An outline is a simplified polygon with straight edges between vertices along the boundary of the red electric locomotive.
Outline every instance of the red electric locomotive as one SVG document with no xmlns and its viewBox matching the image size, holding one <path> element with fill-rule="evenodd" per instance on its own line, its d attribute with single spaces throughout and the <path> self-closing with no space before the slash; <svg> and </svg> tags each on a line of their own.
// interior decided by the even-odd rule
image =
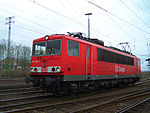
<svg viewBox="0 0 150 113">
<path fill-rule="evenodd" d="M 30 77 L 26 78 L 26 83 L 32 82 L 35 87 L 39 87 L 49 92 L 52 92 L 56 94 L 60 94 L 68 92 L 80 92 L 92 89 L 95 90 L 99 90 L 105 87 L 115 86 L 120 85 L 125 85 L 132 84 L 139 81 L 141 72 L 140 59 L 128 52 L 123 51 L 112 47 L 105 47 L 103 41 L 96 39 L 92 39 L 83 37 L 82 33 L 78 32 L 79 33 L 68 33 L 68 35 L 47 35 L 41 38 L 35 39 L 33 42 L 33 48 L 31 60 L 30 71 Z"/>
</svg>

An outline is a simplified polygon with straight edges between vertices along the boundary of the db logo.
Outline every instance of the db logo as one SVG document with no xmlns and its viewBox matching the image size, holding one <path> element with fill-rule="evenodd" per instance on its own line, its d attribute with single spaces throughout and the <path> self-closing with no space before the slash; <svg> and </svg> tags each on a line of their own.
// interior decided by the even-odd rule
<svg viewBox="0 0 150 113">
<path fill-rule="evenodd" d="M 125 68 L 123 68 L 117 65 L 115 65 L 115 72 L 125 72 Z"/>
</svg>

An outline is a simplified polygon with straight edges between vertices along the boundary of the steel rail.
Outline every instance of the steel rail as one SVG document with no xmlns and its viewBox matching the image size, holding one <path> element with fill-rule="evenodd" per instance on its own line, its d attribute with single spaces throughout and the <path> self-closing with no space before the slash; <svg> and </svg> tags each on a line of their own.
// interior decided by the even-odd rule
<svg viewBox="0 0 150 113">
<path fill-rule="evenodd" d="M 150 98 L 147 98 L 141 101 L 128 106 L 116 112 L 117 113 L 123 113 L 128 111 L 146 102 L 150 100 Z"/>
<path fill-rule="evenodd" d="M 24 81 L 26 79 L 23 78 L 19 78 L 21 79 L 0 79 L 0 81 Z"/>
<path fill-rule="evenodd" d="M 25 92 L 13 93 L 4 94 L 0 94 L 0 98 L 7 96 L 22 95 L 35 93 L 42 93 L 44 91 L 39 90 L 41 91 L 33 91 Z"/>
<path fill-rule="evenodd" d="M 32 96 L 19 98 L 10 99 L 4 100 L 0 100 L 0 103 L 8 102 L 15 101 L 23 100 L 28 99 L 38 98 L 45 97 L 54 96 L 51 94 L 47 95 L 43 95 L 37 96 Z"/>
<path fill-rule="evenodd" d="M 22 87 L 27 88 L 32 86 L 30 84 L 20 83 L 11 84 L 13 83 L 9 84 L 5 85 L 7 84 L 0 84 L 0 90 L 11 89 L 20 88 L 24 88 Z"/>
<path fill-rule="evenodd" d="M 10 105 L 6 106 L 0 106 L 0 111 L 5 111 L 6 109 L 9 110 L 13 109 L 14 107 L 18 107 L 28 105 L 32 105 L 37 103 L 41 103 L 46 102 L 51 100 L 49 99 L 43 99 L 45 100 L 41 100 L 28 102 L 17 104 Z M 54 99 L 54 98 L 53 97 L 53 99 Z"/>
<path fill-rule="evenodd" d="M 106 104 L 111 104 L 117 102 L 118 102 L 132 98 L 140 97 L 141 96 L 150 95 L 150 92 L 146 93 L 137 95 L 135 95 L 136 93 L 131 94 L 120 97 L 113 99 L 109 101 L 103 102 L 105 103 L 100 103 L 95 105 L 89 106 L 91 107 L 86 107 L 73 111 L 72 113 L 84 112 L 88 110 L 93 109 L 98 107 L 108 105 Z"/>
<path fill-rule="evenodd" d="M 143 84 L 147 82 L 150 82 L 150 79 L 149 79 L 135 83 L 135 85 L 138 85 Z"/>
<path fill-rule="evenodd" d="M 9 92 L 14 91 L 27 90 L 35 89 L 32 87 L 28 87 L 30 88 L 19 88 L 15 89 L 11 88 L 13 89 L 0 90 L 0 94 L 2 92 Z"/>
<path fill-rule="evenodd" d="M 69 100 L 64 102 L 60 102 L 53 104 L 42 105 L 40 106 L 35 107 L 31 107 L 20 109 L 13 110 L 4 112 L 7 113 L 13 113 L 20 112 L 18 113 L 22 112 L 29 111 L 37 109 L 52 108 L 58 108 L 64 106 L 64 105 L 73 104 L 81 103 L 93 100 L 96 100 L 102 97 L 96 97 L 94 98 L 83 99 Z M 137 94 L 139 94 L 138 97 L 139 96 L 146 95 L 147 93 L 147 95 L 150 94 L 150 92 L 142 94 L 141 94 L 138 93 L 142 93 L 143 91 L 138 91 L 140 92 L 130 94 L 116 98 L 105 102 L 100 104 L 95 105 L 88 107 L 82 108 L 75 111 L 72 111 L 72 113 L 80 112 L 85 111 L 89 109 L 93 109 L 93 108 L 105 105 L 111 103 L 123 100 L 129 98 L 132 98 L 130 97 L 131 95 L 133 99 L 133 95 L 134 97 L 136 93 Z M 144 91 L 145 92 L 146 91 L 150 91 L 150 89 L 148 89 Z M 135 96 L 137 97 L 137 95 Z"/>
<path fill-rule="evenodd" d="M 39 107 L 30 107 L 22 109 L 15 110 L 7 111 L 8 112 L 17 112 L 26 111 L 34 109 L 41 109 L 46 107 L 50 107 L 51 106 L 49 105 L 43 105 Z M 147 91 L 148 90 L 150 89 L 148 88 L 142 88 L 144 89 L 137 90 L 136 91 L 141 91 L 137 93 L 143 92 L 143 90 Z M 27 103 L 26 104 L 22 104 L 22 105 L 33 104 L 31 103 Z M 57 104 L 53 105 L 50 105 L 53 106 L 57 106 Z M 63 105 L 61 102 L 60 105 Z M 134 91 L 132 91 L 130 92 L 135 92 Z M 108 97 L 111 96 L 110 94 Z M 135 93 L 132 94 L 134 95 Z M 36 103 L 39 101 L 35 102 Z M 42 102 L 44 102 L 43 100 Z M 68 104 L 67 102 L 66 104 Z M 21 106 L 20 104 L 19 106 Z M 126 93 L 126 92 L 125 91 L 125 93 Z M 117 95 L 118 95 L 118 94 L 117 93 Z M 99 97 L 98 96 L 98 98 L 99 98 Z M 102 96 L 102 98 L 103 98 L 103 97 Z M 91 98 L 91 100 L 92 100 L 92 99 Z M 84 101 L 84 100 L 83 99 L 83 101 Z"/>
</svg>

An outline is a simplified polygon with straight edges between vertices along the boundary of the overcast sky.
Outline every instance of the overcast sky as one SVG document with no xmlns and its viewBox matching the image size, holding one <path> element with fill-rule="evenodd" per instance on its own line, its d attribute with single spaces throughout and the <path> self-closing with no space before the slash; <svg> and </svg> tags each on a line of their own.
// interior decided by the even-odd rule
<svg viewBox="0 0 150 113">
<path fill-rule="evenodd" d="M 8 25 L 4 25 L 7 21 L 4 19 L 11 16 L 15 16 L 15 18 L 11 20 L 16 22 L 12 23 L 11 38 L 12 41 L 17 44 L 21 44 L 26 45 L 32 47 L 32 41 L 37 38 L 47 35 L 54 34 L 58 33 L 65 34 L 69 31 L 70 32 L 83 32 L 87 34 L 87 16 L 85 16 L 85 13 L 93 13 L 90 17 L 91 33 L 91 38 L 97 38 L 104 41 L 106 46 L 112 46 L 117 47 L 121 49 L 122 47 L 118 43 L 128 42 L 131 49 L 132 53 L 141 59 L 142 70 L 147 70 L 147 62 L 144 60 L 150 56 L 150 0 L 0 0 L 0 40 L 3 39 L 8 40 Z M 93 5 L 92 3 L 96 4 L 97 6 Z M 129 50 L 128 46 L 126 49 Z"/>
</svg>

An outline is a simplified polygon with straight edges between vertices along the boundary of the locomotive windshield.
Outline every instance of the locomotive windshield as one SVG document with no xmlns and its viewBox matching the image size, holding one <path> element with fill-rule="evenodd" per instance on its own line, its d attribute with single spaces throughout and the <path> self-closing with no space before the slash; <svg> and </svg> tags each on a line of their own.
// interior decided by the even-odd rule
<svg viewBox="0 0 150 113">
<path fill-rule="evenodd" d="M 35 43 L 33 46 L 33 56 L 42 56 L 55 55 L 59 55 L 61 51 L 61 40 L 54 40 L 50 41 L 44 42 Z"/>
</svg>

